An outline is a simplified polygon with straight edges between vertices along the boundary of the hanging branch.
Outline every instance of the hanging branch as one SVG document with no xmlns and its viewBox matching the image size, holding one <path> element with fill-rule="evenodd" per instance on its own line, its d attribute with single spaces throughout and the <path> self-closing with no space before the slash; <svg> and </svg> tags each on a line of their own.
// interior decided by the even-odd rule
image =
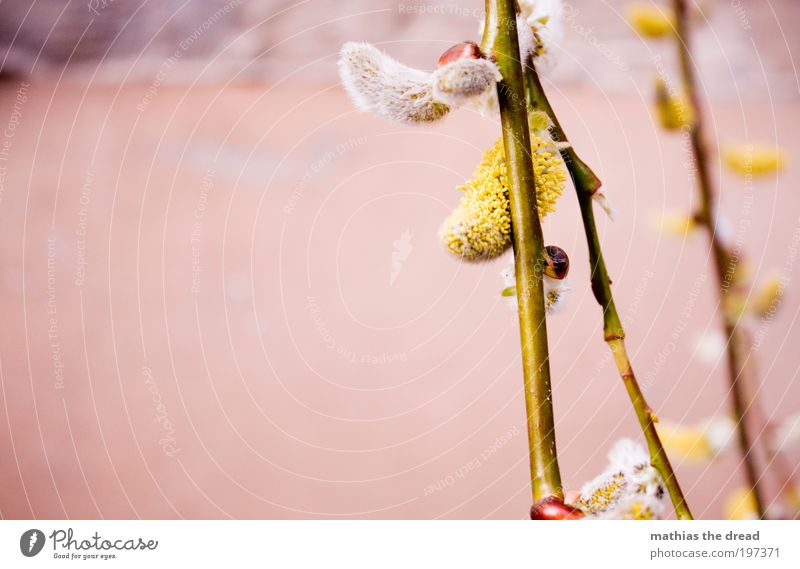
<svg viewBox="0 0 800 569">
<path fill-rule="evenodd" d="M 564 496 L 557 458 L 543 286 L 544 258 L 544 241 L 538 212 L 530 150 L 531 146 L 526 103 L 525 86 L 521 63 L 516 23 L 516 4 L 514 0 L 486 0 L 486 24 L 482 46 L 485 53 L 493 55 L 503 80 L 498 84 L 498 96 L 506 160 L 512 228 L 525 395 L 532 489 L 534 503 L 550 499 L 562 501 Z"/>
<path fill-rule="evenodd" d="M 673 0 L 676 23 L 676 41 L 678 49 L 683 87 L 693 111 L 694 119 L 688 126 L 692 151 L 697 169 L 698 188 L 700 196 L 700 209 L 695 215 L 696 221 L 708 231 L 720 298 L 720 303 L 726 340 L 726 351 L 733 417 L 737 425 L 737 439 L 745 469 L 745 474 L 759 517 L 763 519 L 765 515 L 764 502 L 759 484 L 759 478 L 747 411 L 749 407 L 745 393 L 745 368 L 747 364 L 746 343 L 737 328 L 739 314 L 728 294 L 729 274 L 737 269 L 738 262 L 721 240 L 717 230 L 717 200 L 711 178 L 704 128 L 703 109 L 696 86 L 689 36 L 687 6 L 685 0 Z"/>
<path fill-rule="evenodd" d="M 592 202 L 602 183 L 590 168 L 581 159 L 570 145 L 561 151 L 576 190 L 589 251 L 592 290 L 597 301 L 603 309 L 604 338 L 612 352 L 621 378 L 625 386 L 648 445 L 651 464 L 658 472 L 664 481 L 679 519 L 693 519 L 674 472 L 655 428 L 656 417 L 647 403 L 634 374 L 625 346 L 625 332 L 615 305 L 595 221 Z M 553 123 L 553 136 L 556 141 L 567 143 L 567 138 L 545 94 L 532 61 L 528 61 L 525 69 L 529 102 L 532 108 L 547 113 Z"/>
</svg>

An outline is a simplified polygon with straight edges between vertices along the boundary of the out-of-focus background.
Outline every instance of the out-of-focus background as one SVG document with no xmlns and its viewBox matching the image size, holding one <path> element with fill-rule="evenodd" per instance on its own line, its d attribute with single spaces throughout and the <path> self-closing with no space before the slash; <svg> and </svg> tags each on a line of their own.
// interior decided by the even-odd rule
<svg viewBox="0 0 800 569">
<path fill-rule="evenodd" d="M 429 69 L 448 46 L 478 34 L 481 0 L 416 2 L 232 0 L 5 0 L 0 5 L 0 503 L 3 518 L 525 518 L 530 500 L 516 316 L 500 295 L 505 260 L 479 265 L 461 264 L 446 255 L 435 236 L 439 225 L 461 196 L 457 190 L 499 131 L 495 121 L 463 108 L 435 127 L 406 128 L 354 111 L 337 80 L 337 50 L 347 40 L 370 41 L 407 64 Z M 642 41 L 624 20 L 625 0 L 567 2 L 565 36 L 545 84 L 572 142 L 603 179 L 606 193 L 618 211 L 615 222 L 600 219 L 602 238 L 637 373 L 658 416 L 680 422 L 694 422 L 727 410 L 724 360 L 708 349 L 719 316 L 704 235 L 675 238 L 656 232 L 653 221 L 665 212 L 696 206 L 684 140 L 659 130 L 650 109 L 657 64 L 675 77 L 675 49 L 668 40 Z M 694 18 L 695 49 L 715 147 L 734 143 L 778 145 L 790 160 L 778 174 L 750 181 L 735 177 L 713 162 L 723 207 L 756 282 L 775 271 L 789 282 L 782 309 L 757 325 L 761 340 L 752 355 L 761 377 L 760 396 L 772 420 L 800 411 L 797 242 L 800 238 L 800 82 L 797 74 L 799 5 L 792 0 L 707 0 Z M 570 304 L 548 320 L 560 458 L 565 484 L 574 490 L 601 471 L 613 440 L 639 435 L 636 421 L 602 338 L 600 311 L 589 292 L 586 248 L 574 198 L 569 190 L 545 224 L 546 241 L 568 250 L 572 261 Z M 743 482 L 734 453 L 700 465 L 675 457 L 678 474 L 697 517 L 720 517 L 724 498 Z"/>
</svg>

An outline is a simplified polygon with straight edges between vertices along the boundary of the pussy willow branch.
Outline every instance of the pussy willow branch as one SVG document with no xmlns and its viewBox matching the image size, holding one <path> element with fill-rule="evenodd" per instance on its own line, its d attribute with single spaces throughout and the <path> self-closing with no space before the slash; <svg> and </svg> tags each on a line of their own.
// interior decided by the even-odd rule
<svg viewBox="0 0 800 569">
<path fill-rule="evenodd" d="M 652 465 L 659 473 L 664 481 L 679 519 L 693 519 L 690 511 L 654 425 L 656 418 L 646 401 L 634 374 L 625 346 L 625 332 L 616 308 L 595 222 L 591 196 L 601 187 L 601 182 L 591 169 L 582 160 L 570 145 L 561 151 L 576 190 L 589 251 L 592 290 L 597 301 L 603 309 L 604 338 L 612 352 L 621 378 L 625 386 L 648 445 Z M 529 102 L 532 108 L 547 113 L 553 122 L 553 135 L 556 141 L 569 142 L 546 96 L 533 63 L 529 61 L 525 68 Z"/>
<path fill-rule="evenodd" d="M 563 491 L 557 458 L 543 286 L 544 258 L 544 242 L 537 206 L 524 80 L 520 58 L 516 21 L 515 0 L 486 0 L 486 29 L 483 48 L 485 53 L 493 55 L 503 79 L 498 85 L 498 96 L 506 160 L 512 228 L 525 396 L 530 457 L 530 469 L 534 502 L 552 496 L 563 499 Z"/>
<path fill-rule="evenodd" d="M 729 271 L 735 271 L 738 261 L 721 241 L 716 229 L 717 211 L 716 197 L 710 174 L 706 139 L 704 130 L 703 109 L 696 86 L 692 55 L 689 40 L 689 27 L 686 0 L 673 0 L 677 29 L 676 41 L 678 49 L 683 87 L 693 109 L 695 118 L 689 129 L 691 145 L 697 171 L 698 187 L 701 203 L 695 219 L 708 231 L 719 291 L 724 332 L 726 337 L 726 350 L 733 417 L 737 424 L 737 437 L 744 464 L 747 483 L 750 488 L 759 516 L 764 519 L 764 502 L 761 490 L 747 411 L 749 407 L 745 393 L 745 368 L 747 364 L 746 343 L 737 328 L 739 316 L 728 293 L 729 280 L 726 276 Z"/>
</svg>

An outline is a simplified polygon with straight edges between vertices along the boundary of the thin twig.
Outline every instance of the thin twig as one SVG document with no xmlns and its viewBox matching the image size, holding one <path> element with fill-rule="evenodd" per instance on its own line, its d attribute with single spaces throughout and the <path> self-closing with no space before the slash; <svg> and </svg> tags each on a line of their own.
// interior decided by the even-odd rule
<svg viewBox="0 0 800 569">
<path fill-rule="evenodd" d="M 484 50 L 494 56 L 503 79 L 498 85 L 498 96 L 506 160 L 513 239 L 521 345 L 530 457 L 530 470 L 534 503 L 549 497 L 564 498 L 557 458 L 543 287 L 544 243 L 537 207 L 524 81 L 520 57 L 516 23 L 515 0 L 486 0 L 486 32 L 484 36 Z"/>
<path fill-rule="evenodd" d="M 648 445 L 652 465 L 659 473 L 664 481 L 679 519 L 693 519 L 681 489 L 654 425 L 657 419 L 647 403 L 635 376 L 625 346 L 625 332 L 615 305 L 606 266 L 604 260 L 594 217 L 592 198 L 601 186 L 601 181 L 577 154 L 571 145 L 561 151 L 576 190 L 589 251 L 592 290 L 597 301 L 603 309 L 604 338 L 612 352 L 621 378 L 625 386 Z M 533 110 L 546 112 L 553 122 L 553 135 L 556 141 L 566 143 L 568 140 L 545 94 L 533 63 L 528 61 L 526 72 L 529 103 Z"/>
<path fill-rule="evenodd" d="M 707 148 L 704 129 L 703 110 L 696 85 L 689 35 L 687 7 L 685 0 L 673 0 L 676 22 L 676 41 L 678 48 L 683 87 L 694 112 L 694 121 L 688 126 L 692 150 L 697 170 L 698 188 L 701 200 L 700 209 L 695 218 L 708 231 L 719 291 L 724 333 L 727 340 L 726 345 L 727 364 L 729 377 L 733 417 L 737 424 L 737 437 L 744 464 L 746 477 L 759 517 L 765 518 L 764 502 L 759 483 L 759 478 L 748 416 L 748 406 L 745 392 L 745 368 L 748 356 L 743 352 L 746 344 L 737 328 L 739 313 L 728 294 L 729 275 L 736 271 L 738 262 L 721 240 L 717 230 L 717 203 L 710 173 Z"/>
</svg>

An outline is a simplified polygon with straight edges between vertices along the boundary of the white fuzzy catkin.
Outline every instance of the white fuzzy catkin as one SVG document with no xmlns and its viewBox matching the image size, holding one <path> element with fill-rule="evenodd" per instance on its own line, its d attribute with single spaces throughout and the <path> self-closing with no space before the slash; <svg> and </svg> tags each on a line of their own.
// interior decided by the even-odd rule
<svg viewBox="0 0 800 569">
<path fill-rule="evenodd" d="M 433 98 L 454 107 L 459 106 L 496 91 L 495 87 L 501 76 L 497 67 L 494 63 L 486 59 L 461 58 L 444 65 L 433 72 Z"/>
<path fill-rule="evenodd" d="M 347 42 L 343 46 L 340 53 L 339 67 L 343 85 L 358 109 L 365 112 L 371 112 L 388 119 L 403 123 L 429 123 L 442 119 L 450 110 L 449 105 L 434 99 L 432 74 L 411 68 L 400 63 L 368 43 Z"/>
<path fill-rule="evenodd" d="M 534 55 L 537 67 L 551 67 L 553 62 L 551 55 L 563 37 L 564 10 L 561 0 L 518 0 L 520 11 L 516 19 L 519 47 L 523 56 L 529 54 Z M 478 35 L 482 37 L 486 23 L 483 19 L 479 22 Z M 489 26 L 497 26 L 496 20 L 492 19 Z"/>
<path fill-rule="evenodd" d="M 581 490 L 581 495 L 576 504 L 589 518 L 602 519 L 663 519 L 666 513 L 666 492 L 661 477 L 651 465 L 649 455 L 643 447 L 629 439 L 620 439 L 608 454 L 609 463 L 606 471 L 585 485 Z"/>
<path fill-rule="evenodd" d="M 531 55 L 538 71 L 545 72 L 553 67 L 555 60 L 553 53 L 563 37 L 563 28 L 564 12 L 561 0 L 519 0 L 520 12 L 516 17 L 519 48 L 523 56 Z M 490 90 L 485 92 L 483 96 L 477 97 L 472 100 L 473 107 L 482 115 L 488 117 L 497 117 L 499 107 L 496 90 Z M 482 18 L 479 24 L 478 35 L 482 37 L 486 23 Z M 489 22 L 489 26 L 497 26 L 495 19 Z"/>
<path fill-rule="evenodd" d="M 783 420 L 779 423 L 774 436 L 774 440 L 772 441 L 773 447 L 779 451 L 786 452 L 794 449 L 800 445 L 800 414 L 796 414 Z"/>
<path fill-rule="evenodd" d="M 702 425 L 709 448 L 715 454 L 719 454 L 735 449 L 737 424 L 734 420 L 727 416 L 722 415 L 709 418 Z"/>
<path fill-rule="evenodd" d="M 341 48 L 339 66 L 343 85 L 358 109 L 365 112 L 370 112 L 397 122 L 414 124 L 435 122 L 447 115 L 450 109 L 471 101 L 484 98 L 496 89 L 496 84 L 501 77 L 496 65 L 487 59 L 460 58 L 444 65 L 432 73 L 411 68 L 400 63 L 373 46 L 365 43 L 348 42 Z"/>
<path fill-rule="evenodd" d="M 559 280 L 543 275 L 543 284 L 546 314 L 555 314 L 563 311 L 568 295 L 571 290 L 566 279 Z M 516 287 L 515 267 L 513 253 L 508 264 L 500 273 L 505 289 Z M 516 292 L 506 297 L 510 308 L 515 312 L 518 310 L 518 304 Z"/>
<path fill-rule="evenodd" d="M 566 301 L 571 289 L 568 285 L 568 279 L 557 280 L 544 275 L 543 282 L 546 310 L 548 314 L 556 314 L 562 312 L 566 305 Z"/>
<path fill-rule="evenodd" d="M 611 202 L 604 193 L 599 191 L 592 194 L 592 199 L 606 214 L 611 221 L 615 221 L 617 214 L 617 210 Z"/>
<path fill-rule="evenodd" d="M 694 336 L 695 349 L 694 353 L 699 361 L 707 365 L 718 365 L 723 359 L 727 345 L 727 338 L 721 330 L 714 328 L 695 333 Z"/>
<path fill-rule="evenodd" d="M 563 38 L 563 28 L 564 12 L 561 0 L 519 0 L 520 13 L 518 17 L 518 28 L 523 28 L 522 23 L 526 24 L 523 31 L 519 33 L 521 51 L 535 55 L 534 59 L 537 69 L 551 67 L 553 63 L 552 53 Z"/>
</svg>

